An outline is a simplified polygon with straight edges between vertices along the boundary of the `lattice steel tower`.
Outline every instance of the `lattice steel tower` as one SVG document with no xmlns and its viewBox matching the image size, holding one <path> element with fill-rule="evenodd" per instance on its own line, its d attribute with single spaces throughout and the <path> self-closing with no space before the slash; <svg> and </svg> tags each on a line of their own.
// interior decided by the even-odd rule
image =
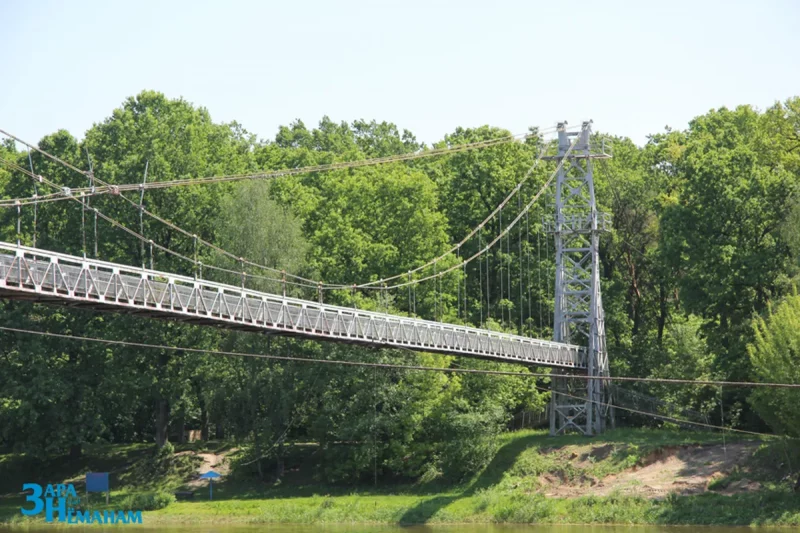
<svg viewBox="0 0 800 533">
<path fill-rule="evenodd" d="M 553 217 L 545 221 L 545 229 L 554 235 L 556 254 L 554 332 L 554 340 L 586 346 L 588 374 L 592 376 L 608 376 L 609 372 L 600 282 L 599 243 L 600 233 L 610 229 L 610 216 L 597 210 L 593 177 L 593 159 L 610 157 L 603 144 L 593 143 L 591 139 L 591 121 L 584 122 L 580 132 L 566 132 L 566 122 L 558 124 L 558 154 L 548 158 L 563 163 L 556 177 L 555 188 L 555 212 Z M 586 389 L 583 380 L 569 380 L 553 377 L 550 419 L 550 434 L 555 435 L 575 430 L 589 436 L 604 431 L 611 401 L 608 384 L 602 380 L 586 380 Z M 575 146 L 569 150 L 576 138 Z"/>
</svg>

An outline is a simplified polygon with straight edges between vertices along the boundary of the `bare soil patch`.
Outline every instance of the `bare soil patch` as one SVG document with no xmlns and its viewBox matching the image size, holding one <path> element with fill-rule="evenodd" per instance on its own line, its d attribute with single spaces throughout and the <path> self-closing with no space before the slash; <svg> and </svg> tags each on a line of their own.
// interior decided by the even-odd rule
<svg viewBox="0 0 800 533">
<path fill-rule="evenodd" d="M 225 477 L 230 471 L 230 465 L 225 456 L 237 450 L 227 450 L 223 453 L 218 454 L 212 453 L 199 453 L 191 451 L 180 452 L 178 455 L 192 455 L 202 459 L 202 463 L 198 466 L 197 471 L 198 476 L 203 473 L 213 470 Z M 205 486 L 209 483 L 207 480 L 193 479 L 186 484 L 190 487 L 196 487 Z"/>
<path fill-rule="evenodd" d="M 726 445 L 699 445 L 664 447 L 648 455 L 632 468 L 600 479 L 584 476 L 570 482 L 559 476 L 547 475 L 540 477 L 543 492 L 550 497 L 572 497 L 592 495 L 604 496 L 616 493 L 654 498 L 662 498 L 672 493 L 684 495 L 706 492 L 710 482 L 731 472 L 735 467 L 744 465 L 757 447 L 758 443 L 735 443 Z M 724 494 L 732 494 L 760 490 L 761 484 L 744 478 L 730 483 L 725 489 L 716 492 Z M 583 453 L 579 456 L 585 461 L 589 457 L 601 458 L 607 457 L 611 451 L 607 445 Z"/>
</svg>

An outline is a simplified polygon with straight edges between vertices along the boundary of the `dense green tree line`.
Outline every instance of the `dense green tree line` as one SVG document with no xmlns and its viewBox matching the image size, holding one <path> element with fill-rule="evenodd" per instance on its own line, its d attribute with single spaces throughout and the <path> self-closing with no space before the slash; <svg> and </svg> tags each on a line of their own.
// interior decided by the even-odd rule
<svg viewBox="0 0 800 533">
<path fill-rule="evenodd" d="M 490 458 L 496 436 L 519 409 L 542 411 L 547 399 L 532 380 L 314 365 L 117 347 L 0 333 L 0 446 L 33 454 L 81 453 L 81 446 L 98 441 L 155 441 L 160 447 L 191 429 L 235 440 L 248 451 L 241 469 L 272 476 L 291 441 L 320 444 L 318 476 L 330 480 L 380 477 L 461 476 Z M 686 130 L 655 133 L 641 148 L 624 137 L 613 137 L 614 158 L 596 164 L 597 195 L 602 208 L 614 215 L 614 230 L 601 242 L 602 280 L 613 374 L 632 376 L 777 380 L 789 379 L 785 366 L 764 363 L 771 357 L 796 357 L 788 306 L 768 318 L 768 311 L 793 291 L 798 273 L 800 203 L 796 194 L 800 178 L 800 98 L 759 111 L 748 106 L 715 110 L 694 119 Z M 145 207 L 235 254 L 273 268 L 336 284 L 377 281 L 412 269 L 445 252 L 485 218 L 526 173 L 538 151 L 538 136 L 528 140 L 407 162 L 258 181 L 189 186 L 146 192 Z M 215 124 L 205 109 L 150 91 L 129 99 L 79 140 L 63 130 L 41 139 L 40 147 L 110 183 L 166 180 L 279 169 L 400 154 L 425 149 L 411 133 L 384 122 L 335 123 L 326 117 L 312 130 L 299 121 L 280 128 L 274 139 L 261 141 L 237 124 Z M 513 331 L 546 338 L 552 335 L 553 250 L 540 224 L 549 207 L 542 201 L 485 257 L 436 281 L 396 290 L 337 290 L 323 294 L 327 301 Z M 499 364 L 435 355 L 322 344 L 114 315 L 8 301 L 0 302 L 0 324 L 78 335 L 212 349 L 473 368 L 504 368 Z M 195 265 L 156 250 L 100 220 L 96 243 L 91 212 L 70 200 L 39 205 L 36 215 L 36 246 L 79 255 L 85 253 L 128 264 L 153 263 L 158 269 L 194 275 Z M 772 405 L 771 392 L 725 391 L 700 387 L 648 386 L 639 391 L 717 417 L 722 400 L 727 424 L 798 432 Z M 546 179 L 553 167 L 542 163 L 507 208 L 454 255 L 414 276 L 423 277 L 478 251 L 513 219 Z M 67 187 L 86 186 L 86 177 L 34 153 L 20 152 L 8 142 L 0 147 L 1 156 Z M 195 255 L 193 239 L 144 216 L 142 234 L 189 258 Z M 119 197 L 92 197 L 90 205 L 139 232 L 139 210 Z M 196 250 L 207 278 L 240 283 L 214 265 L 238 272 L 241 265 L 202 245 Z M 506 136 L 506 131 L 486 126 L 448 133 L 436 148 Z M 1 197 L 31 196 L 34 184 L 24 175 L 0 166 Z M 0 239 L 16 240 L 16 210 L 0 211 Z M 248 286 L 265 290 L 283 290 L 265 271 L 249 270 Z M 34 209 L 23 208 L 21 241 L 33 244 Z M 289 286 L 291 294 L 316 299 L 317 289 Z M 767 334 L 774 323 L 783 334 Z"/>
</svg>

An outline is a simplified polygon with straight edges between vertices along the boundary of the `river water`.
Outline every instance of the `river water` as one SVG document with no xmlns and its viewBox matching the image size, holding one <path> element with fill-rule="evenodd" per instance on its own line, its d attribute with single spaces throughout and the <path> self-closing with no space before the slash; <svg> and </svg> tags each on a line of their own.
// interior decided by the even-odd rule
<svg viewBox="0 0 800 533">
<path fill-rule="evenodd" d="M 398 526 L 320 525 L 300 525 L 266 524 L 250 526 L 206 525 L 150 528 L 146 526 L 134 526 L 135 531 L 146 532 L 164 531 L 168 533 L 252 533 L 263 532 L 286 533 L 474 533 L 686 533 L 690 531 L 698 531 L 702 533 L 744 533 L 744 529 L 740 527 L 710 527 L 694 526 L 690 528 L 674 526 L 614 526 L 592 525 L 460 525 L 438 526 L 418 526 L 402 527 Z M 77 533 L 122 531 L 127 528 L 116 526 L 65 526 L 66 530 Z M 54 529 L 63 530 L 49 526 L 13 528 L 0 526 L 0 533 L 16 533 L 24 531 L 35 533 L 52 533 Z M 767 531 L 788 531 L 788 528 L 748 528 L 746 532 Z"/>
</svg>

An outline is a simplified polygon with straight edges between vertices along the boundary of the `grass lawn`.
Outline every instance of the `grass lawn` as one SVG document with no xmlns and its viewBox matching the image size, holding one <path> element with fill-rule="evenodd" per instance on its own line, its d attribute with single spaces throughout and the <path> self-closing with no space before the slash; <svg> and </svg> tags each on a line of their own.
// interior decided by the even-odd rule
<svg viewBox="0 0 800 533">
<path fill-rule="evenodd" d="M 793 494 L 783 472 L 788 454 L 779 441 L 751 441 L 754 452 L 742 469 L 713 481 L 720 489 L 744 475 L 760 482 L 760 490 L 731 495 L 710 492 L 683 496 L 669 495 L 660 499 L 615 493 L 602 496 L 546 497 L 542 492 L 542 476 L 550 476 L 577 486 L 587 479 L 600 479 L 638 467 L 650 455 L 668 447 L 722 443 L 722 434 L 659 430 L 615 430 L 594 438 L 571 436 L 551 438 L 541 431 L 522 431 L 505 434 L 492 462 L 466 482 L 454 483 L 441 479 L 424 484 L 334 486 L 311 483 L 308 475 L 288 475 L 279 485 L 231 480 L 214 484 L 214 501 L 208 501 L 206 489 L 198 489 L 193 500 L 173 503 L 162 509 L 144 512 L 145 524 L 244 523 L 354 523 L 407 524 L 432 523 L 579 523 L 777 525 L 800 525 L 800 495 Z M 152 449 L 142 444 L 89 448 L 83 458 L 74 461 L 64 458 L 35 464 L 18 455 L 0 455 L 0 522 L 21 522 L 19 507 L 24 501 L 18 494 L 24 481 L 57 483 L 72 480 L 77 483 L 85 471 L 111 471 L 115 490 L 112 494 L 111 509 L 130 502 L 131 496 L 149 490 L 177 490 L 196 470 L 197 463 L 187 455 L 160 478 L 144 467 Z M 194 448 L 223 449 L 224 443 L 207 443 Z M 97 495 L 97 509 L 106 507 Z M 738 441 L 727 436 L 728 445 Z M 800 464 L 796 452 L 793 464 Z"/>
</svg>

